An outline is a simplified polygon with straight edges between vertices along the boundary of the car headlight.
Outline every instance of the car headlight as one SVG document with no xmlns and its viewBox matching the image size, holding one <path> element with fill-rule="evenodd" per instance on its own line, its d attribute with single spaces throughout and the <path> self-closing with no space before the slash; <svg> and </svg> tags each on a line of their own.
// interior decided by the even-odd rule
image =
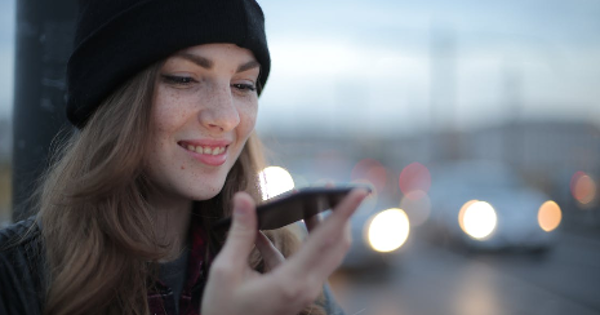
<svg viewBox="0 0 600 315">
<path fill-rule="evenodd" d="M 484 240 L 490 236 L 497 226 L 497 216 L 493 207 L 487 202 L 475 200 L 471 200 L 463 205 L 459 213 L 459 225 L 464 232 L 471 237 L 477 240 Z"/>
<path fill-rule="evenodd" d="M 539 209 L 538 214 L 538 224 L 544 231 L 549 232 L 557 228 L 562 220 L 562 215 L 561 210 L 557 203 L 553 201 L 549 200 L 544 203 Z"/>
<path fill-rule="evenodd" d="M 368 243 L 372 249 L 378 252 L 391 252 L 398 249 L 406 242 L 409 234 L 409 221 L 408 217 L 404 211 L 396 208 L 385 210 L 373 216 L 368 222 L 365 227 L 365 235 Z"/>
</svg>

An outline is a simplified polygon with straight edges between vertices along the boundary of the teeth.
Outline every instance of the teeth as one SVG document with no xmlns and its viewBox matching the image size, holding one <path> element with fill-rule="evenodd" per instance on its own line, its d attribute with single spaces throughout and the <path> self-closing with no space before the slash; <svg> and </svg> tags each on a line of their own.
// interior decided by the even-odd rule
<svg viewBox="0 0 600 315">
<path fill-rule="evenodd" d="M 202 154 L 213 155 L 217 155 L 221 154 L 225 151 L 225 147 L 217 147 L 213 148 L 209 147 L 204 147 L 198 146 L 196 147 L 192 145 L 187 145 L 187 150 L 192 151 Z"/>
</svg>

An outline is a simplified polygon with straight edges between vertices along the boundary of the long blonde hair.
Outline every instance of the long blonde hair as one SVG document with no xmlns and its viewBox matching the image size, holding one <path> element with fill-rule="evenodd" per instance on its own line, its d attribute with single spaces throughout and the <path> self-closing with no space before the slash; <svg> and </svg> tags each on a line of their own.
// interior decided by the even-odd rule
<svg viewBox="0 0 600 315">
<path fill-rule="evenodd" d="M 44 314 L 149 314 L 147 299 L 149 280 L 158 259 L 165 257 L 167 250 L 166 245 L 158 243 L 152 228 L 153 212 L 145 197 L 153 187 L 143 172 L 143 156 L 149 143 L 151 101 L 159 63 L 139 73 L 109 96 L 92 116 L 80 133 L 73 135 L 57 152 L 56 159 L 47 173 L 39 192 L 39 218 L 45 245 L 48 270 Z M 210 252 L 216 254 L 224 242 L 225 234 L 214 231 L 209 227 L 213 221 L 231 214 L 231 199 L 236 191 L 248 191 L 258 203 L 260 194 L 255 175 L 263 164 L 259 139 L 253 133 L 231 171 L 221 192 L 214 198 L 196 203 L 203 214 Z M 286 257 L 298 247 L 298 240 L 285 228 L 267 234 Z M 317 304 L 308 307 L 302 313 L 325 314 Z M 255 252 L 252 265 L 260 269 L 262 259 Z"/>
</svg>

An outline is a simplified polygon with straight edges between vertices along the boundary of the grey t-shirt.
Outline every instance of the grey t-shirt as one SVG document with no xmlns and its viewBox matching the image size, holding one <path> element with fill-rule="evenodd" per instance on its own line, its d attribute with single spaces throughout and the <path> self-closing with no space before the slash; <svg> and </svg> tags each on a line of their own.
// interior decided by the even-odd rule
<svg viewBox="0 0 600 315">
<path fill-rule="evenodd" d="M 190 249 L 186 247 L 182 254 L 176 259 L 172 261 L 163 263 L 160 264 L 159 277 L 172 291 L 175 304 L 176 312 L 179 313 L 179 301 L 186 281 L 188 257 L 189 257 Z"/>
</svg>

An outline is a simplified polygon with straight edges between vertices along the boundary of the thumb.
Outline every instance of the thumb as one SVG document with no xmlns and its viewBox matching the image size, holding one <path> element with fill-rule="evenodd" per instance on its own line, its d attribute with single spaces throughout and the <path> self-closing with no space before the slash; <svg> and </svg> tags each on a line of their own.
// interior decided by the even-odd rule
<svg viewBox="0 0 600 315">
<path fill-rule="evenodd" d="M 254 246 L 257 228 L 257 222 L 255 206 L 253 199 L 246 192 L 240 192 L 235 194 L 233 201 L 233 212 L 232 225 L 230 229 L 224 246 L 222 250 L 222 254 L 230 259 L 230 263 L 235 263 L 246 264 L 248 258 Z"/>
</svg>

